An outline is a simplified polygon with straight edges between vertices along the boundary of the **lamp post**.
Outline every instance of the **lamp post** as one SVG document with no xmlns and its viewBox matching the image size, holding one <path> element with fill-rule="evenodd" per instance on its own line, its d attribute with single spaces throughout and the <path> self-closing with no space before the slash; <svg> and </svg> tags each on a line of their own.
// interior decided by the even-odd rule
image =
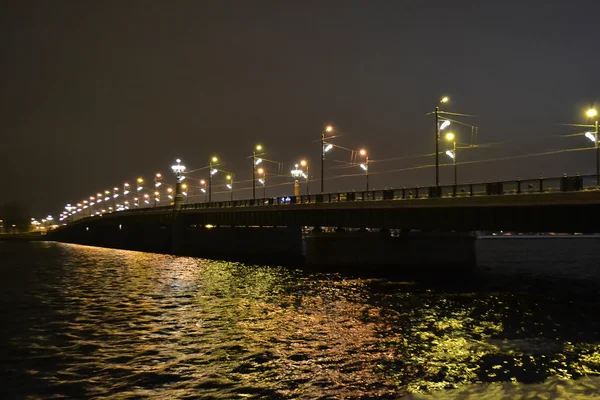
<svg viewBox="0 0 600 400">
<path fill-rule="evenodd" d="M 362 149 L 358 152 L 361 156 L 365 157 L 365 162 L 364 164 L 360 164 L 360 167 L 365 171 L 366 183 L 366 190 L 368 193 L 369 187 L 369 158 L 366 149 Z"/>
<path fill-rule="evenodd" d="M 440 130 L 439 118 L 440 110 L 439 103 L 447 103 L 450 99 L 447 97 L 443 97 L 438 104 L 435 109 L 435 156 L 436 160 L 435 183 L 437 188 L 439 185 L 439 148 Z"/>
<path fill-rule="evenodd" d="M 294 185 L 294 196 L 300 196 L 300 189 L 298 179 L 303 176 L 304 176 L 304 172 L 300 168 L 299 164 L 295 164 L 295 168 L 291 171 L 291 175 L 295 178 Z"/>
<path fill-rule="evenodd" d="M 325 134 L 333 131 L 333 127 L 331 126 L 327 126 L 323 132 L 321 134 L 321 194 L 325 193 L 324 192 L 324 153 L 330 149 L 329 147 L 326 151 L 325 146 Z"/>
<path fill-rule="evenodd" d="M 450 150 L 446 151 L 447 155 L 452 158 L 453 162 L 454 172 L 454 184 L 456 187 L 457 183 L 457 146 L 454 133 L 450 132 L 448 132 L 445 137 L 447 141 L 451 142 L 453 145 L 453 149 L 451 152 Z"/>
<path fill-rule="evenodd" d="M 233 176 L 234 175 L 230 174 L 226 176 L 226 180 L 228 181 L 227 186 L 227 188 L 229 188 L 231 192 L 230 193 L 230 200 L 233 201 Z"/>
<path fill-rule="evenodd" d="M 181 186 L 182 191 L 182 195 L 186 203 L 187 203 L 188 193 L 188 185 L 184 183 Z"/>
<path fill-rule="evenodd" d="M 305 176 L 306 180 L 306 194 L 309 195 L 309 168 L 308 164 L 306 160 L 301 160 L 300 162 L 300 166 L 302 167 L 306 167 L 306 172 Z"/>
<path fill-rule="evenodd" d="M 597 117 L 598 113 L 596 109 L 592 108 L 587 110 L 586 114 L 588 118 L 596 118 L 593 127 L 595 132 L 586 132 L 585 136 L 594 142 L 595 147 L 596 151 L 596 168 L 597 186 L 600 186 L 600 156 L 599 133 L 599 122 Z"/>
<path fill-rule="evenodd" d="M 116 199 L 119 195 L 119 189 L 118 187 L 114 187 L 113 190 L 113 208 L 116 212 Z"/>
<path fill-rule="evenodd" d="M 252 163 L 253 173 L 252 177 L 253 199 L 257 198 L 256 197 L 255 188 L 256 190 L 256 166 L 262 162 L 262 158 L 257 158 L 257 150 L 258 152 L 262 151 L 262 145 L 258 144 L 260 145 L 256 145 L 254 150 L 253 151 Z"/>
<path fill-rule="evenodd" d="M 208 201 L 211 202 L 212 200 L 212 176 L 218 172 L 218 170 L 214 169 L 213 168 L 213 164 L 217 163 L 219 159 L 215 156 L 213 156 L 210 161 L 209 166 L 209 172 L 208 193 Z"/>
<path fill-rule="evenodd" d="M 125 202 L 127 199 L 127 195 L 129 194 L 130 190 L 130 184 L 126 182 L 123 185 L 123 201 Z"/>
<path fill-rule="evenodd" d="M 263 186 L 263 198 L 266 198 L 266 171 L 262 168 L 258 168 L 257 172 L 259 176 L 258 182 L 259 181 Z M 259 177 L 262 175 L 262 178 Z"/>
<path fill-rule="evenodd" d="M 154 194 L 154 207 L 155 207 L 158 205 L 156 204 L 160 202 L 160 193 L 159 191 L 155 191 Z"/>
<path fill-rule="evenodd" d="M 205 194 L 205 198 L 204 201 L 207 202 L 207 196 L 206 181 L 203 179 L 201 179 L 200 181 L 201 189 L 200 187 L 201 192 Z"/>
</svg>

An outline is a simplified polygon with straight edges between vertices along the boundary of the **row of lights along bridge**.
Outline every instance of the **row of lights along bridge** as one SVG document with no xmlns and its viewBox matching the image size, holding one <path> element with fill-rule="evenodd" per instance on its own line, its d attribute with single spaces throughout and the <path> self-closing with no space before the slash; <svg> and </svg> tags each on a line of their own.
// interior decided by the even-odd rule
<svg viewBox="0 0 600 400">
<path fill-rule="evenodd" d="M 156 173 L 150 190 L 145 186 L 146 182 L 142 177 L 137 178 L 135 189 L 127 181 L 122 188 L 116 186 L 112 190 L 106 190 L 74 204 L 67 204 L 59 218 L 60 222 L 74 215 L 89 216 L 147 206 L 158 206 L 165 195 L 170 205 L 174 197 L 174 188 L 166 184 L 161 194 L 162 174 Z M 430 113 L 435 115 L 435 183 L 439 187 L 439 162 L 441 134 L 445 132 L 444 137 L 451 147 L 445 153 L 452 161 L 454 173 L 454 185 L 458 185 L 457 158 L 457 149 L 472 146 L 457 142 L 457 135 L 447 129 L 452 123 L 477 129 L 478 127 L 450 118 L 456 116 L 467 116 L 469 115 L 443 111 L 441 105 L 449 102 L 449 97 L 443 97 L 436 106 L 434 112 Z M 213 178 L 219 171 L 225 173 L 225 186 L 229 191 L 233 201 L 234 183 L 234 174 L 228 171 L 220 170 L 218 157 L 212 156 L 207 167 L 199 168 L 208 170 L 208 180 L 200 179 L 200 192 L 205 195 L 205 201 L 212 202 Z M 262 145 L 256 145 L 252 154 L 252 198 L 256 199 L 256 183 L 263 187 L 263 197 L 266 197 L 267 172 L 263 165 L 268 162 L 277 163 L 265 158 Z M 574 124 L 570 126 L 593 128 L 593 131 L 585 132 L 584 136 L 593 142 L 596 150 L 596 165 L 597 185 L 600 186 L 600 151 L 598 111 L 591 107 L 586 113 L 587 118 L 595 119 L 594 124 Z M 325 193 L 325 155 L 335 147 L 343 148 L 328 141 L 328 135 L 334 132 L 333 126 L 328 126 L 321 132 L 320 143 L 320 192 Z M 306 193 L 309 194 L 309 166 L 307 160 L 301 160 L 291 172 L 296 185 L 301 178 L 305 180 Z M 357 154 L 361 157 L 363 162 L 356 164 L 364 171 L 366 191 L 369 191 L 369 158 L 366 149 L 360 149 Z M 172 169 L 181 183 L 185 178 L 185 168 L 178 159 Z M 187 183 L 182 183 L 183 196 L 188 196 L 189 189 Z"/>
</svg>

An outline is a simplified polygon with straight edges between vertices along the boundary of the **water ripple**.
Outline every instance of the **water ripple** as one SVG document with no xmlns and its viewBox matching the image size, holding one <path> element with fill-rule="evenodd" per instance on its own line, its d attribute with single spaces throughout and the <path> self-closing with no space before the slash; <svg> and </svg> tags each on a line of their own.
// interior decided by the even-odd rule
<svg viewBox="0 0 600 400">
<path fill-rule="evenodd" d="M 396 398 L 409 393 L 427 393 L 477 383 L 510 382 L 534 383 L 551 378 L 572 379 L 600 373 L 600 324 L 592 317 L 598 309 L 597 295 L 577 299 L 577 303 L 544 290 L 527 292 L 528 285 L 508 290 L 474 284 L 453 286 L 391 281 L 240 264 L 55 243 L 0 244 L 3 251 L 2 275 L 6 278 L 0 300 L 0 316 L 5 324 L 1 336 L 2 376 L 8 378 L 0 389 L 3 398 L 45 398 L 51 396 L 125 398 L 155 397 L 160 398 Z"/>
</svg>

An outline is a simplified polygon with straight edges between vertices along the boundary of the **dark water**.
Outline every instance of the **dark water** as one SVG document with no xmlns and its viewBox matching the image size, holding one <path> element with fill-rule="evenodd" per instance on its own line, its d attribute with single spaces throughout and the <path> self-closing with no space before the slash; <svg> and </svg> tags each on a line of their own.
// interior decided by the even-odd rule
<svg viewBox="0 0 600 400">
<path fill-rule="evenodd" d="M 451 388 L 473 388 L 499 399 L 508 386 L 485 385 L 491 382 L 515 382 L 511 388 L 536 387 L 534 383 L 554 380 L 586 383 L 578 392 L 591 399 L 600 387 L 586 377 L 600 375 L 600 264 L 600 240 L 564 240 L 536 241 L 479 240 L 478 245 L 481 267 L 473 276 L 426 280 L 418 282 L 302 271 L 54 243 L 0 243 L 0 357 L 0 398 L 96 397 L 129 398 L 400 398 L 411 393 L 432 393 L 446 399 Z"/>
</svg>

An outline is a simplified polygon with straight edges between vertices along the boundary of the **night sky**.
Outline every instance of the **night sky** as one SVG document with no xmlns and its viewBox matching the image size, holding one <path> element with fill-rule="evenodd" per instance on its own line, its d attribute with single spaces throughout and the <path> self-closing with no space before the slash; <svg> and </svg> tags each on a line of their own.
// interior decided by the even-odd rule
<svg viewBox="0 0 600 400">
<path fill-rule="evenodd" d="M 447 110 L 479 116 L 461 120 L 479 126 L 479 143 L 498 143 L 490 148 L 467 149 L 459 153 L 459 161 L 480 160 L 566 148 L 592 147 L 584 137 L 559 138 L 555 135 L 580 132 L 559 123 L 588 123 L 583 112 L 591 105 L 600 105 L 600 0 L 491 1 L 283 1 L 38 1 L 4 1 L 0 18 L 2 57 L 1 124 L 2 142 L 0 203 L 16 200 L 27 204 L 33 216 L 54 215 L 66 205 L 143 175 L 148 179 L 157 171 L 166 174 L 178 156 L 191 169 L 203 168 L 214 153 L 223 161 L 221 168 L 235 172 L 237 181 L 250 180 L 252 147 L 259 142 L 266 148 L 268 158 L 286 163 L 281 171 L 288 175 L 293 163 L 305 157 L 311 162 L 310 178 L 319 179 L 319 137 L 325 125 L 332 124 L 339 136 L 333 142 L 352 149 L 367 148 L 372 161 L 434 152 L 434 121 L 427 114 L 443 94 L 451 97 Z M 475 163 L 460 167 L 459 178 L 462 182 L 596 172 L 593 150 L 496 162 Z M 381 173 L 434 163 L 432 156 L 371 164 L 372 188 L 433 184 L 434 168 Z M 363 176 L 326 180 L 326 191 L 363 188 Z M 362 173 L 357 166 L 325 170 L 328 176 Z M 349 153 L 335 149 L 327 166 L 343 165 L 332 160 L 349 161 Z M 292 193 L 291 185 L 269 187 L 269 194 Z M 441 173 L 442 184 L 452 183 L 452 168 L 446 166 Z M 462 142 L 470 142 L 470 129 L 453 129 Z M 251 191 L 237 192 L 236 197 L 251 197 Z M 284 178 L 269 177 L 272 184 L 284 182 Z M 269 174 L 278 172 L 276 166 L 267 166 Z M 215 200 L 227 200 L 228 195 L 215 195 Z M 313 181 L 311 191 L 316 192 L 320 183 Z M 191 176 L 201 179 L 202 171 Z"/>
</svg>

